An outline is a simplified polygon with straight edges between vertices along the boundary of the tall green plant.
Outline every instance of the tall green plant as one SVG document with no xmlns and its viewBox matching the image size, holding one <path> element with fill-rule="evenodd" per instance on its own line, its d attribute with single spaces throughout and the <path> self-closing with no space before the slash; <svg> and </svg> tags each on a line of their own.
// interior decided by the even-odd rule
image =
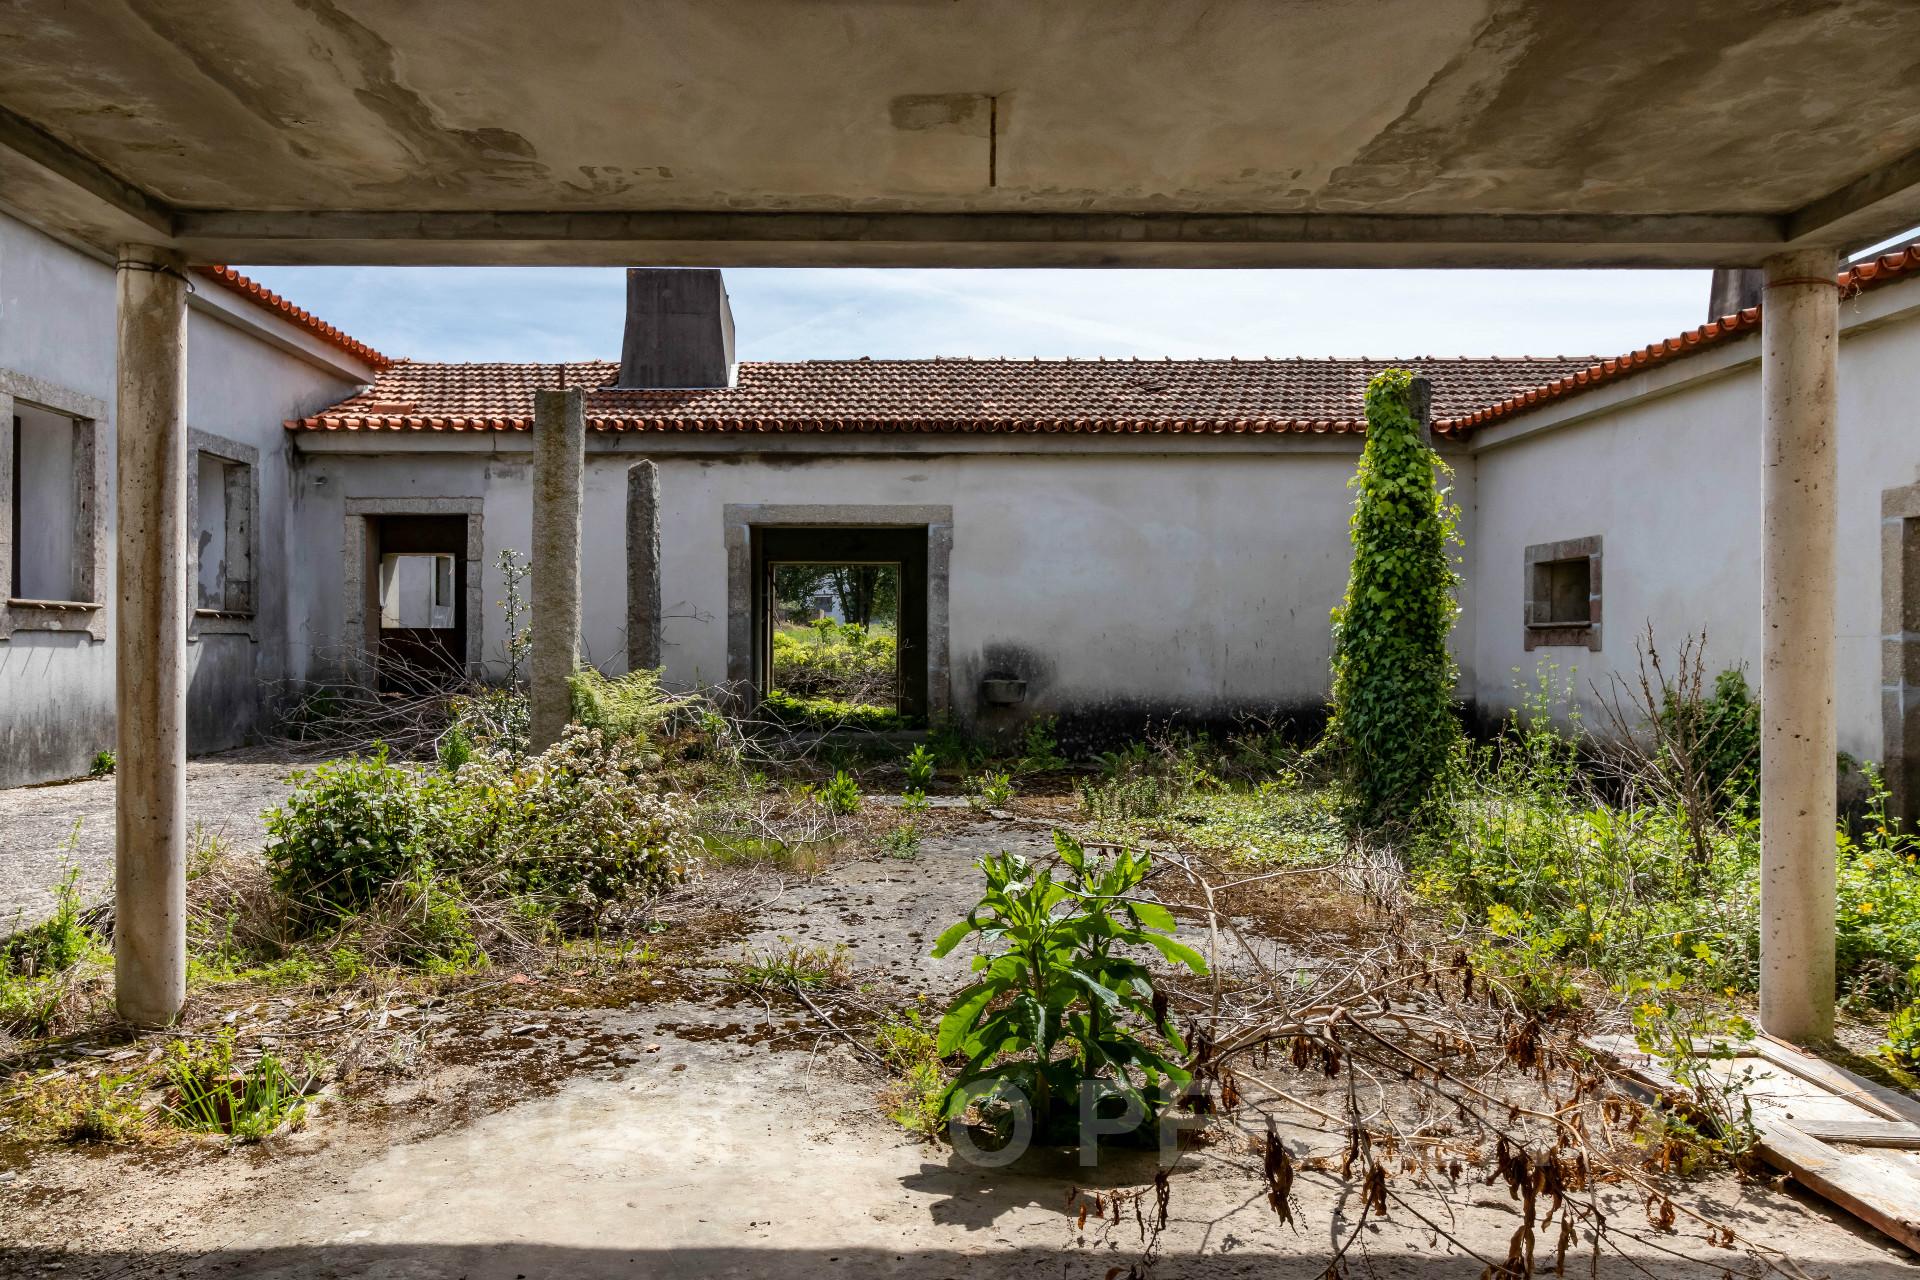
<svg viewBox="0 0 1920 1280">
<path fill-rule="evenodd" d="M 1352 487 L 1358 493 L 1349 525 L 1354 555 L 1346 595 L 1334 612 L 1333 713 L 1329 738 L 1353 789 L 1359 821 L 1365 824 L 1412 818 L 1441 774 L 1459 730 L 1452 703 L 1457 671 L 1446 642 L 1458 608 L 1453 595 L 1457 577 L 1448 547 L 1456 540 L 1456 511 L 1438 480 L 1449 471 L 1424 440 L 1412 404 L 1412 374 L 1395 368 L 1375 376 L 1366 392 L 1367 439 Z"/>
<path fill-rule="evenodd" d="M 944 957 L 969 936 L 979 936 L 983 952 L 972 961 L 979 978 L 956 996 L 939 1025 L 936 1050 L 942 1055 L 964 1054 L 967 1061 L 943 1098 L 944 1115 L 956 1115 L 972 1101 L 1025 1099 L 1041 1129 L 1057 1128 L 1061 1113 L 1073 1110 L 1083 1084 L 1091 1085 L 1100 1115 L 1109 1100 L 1131 1100 L 1149 1121 L 1156 1117 L 1170 1090 L 1187 1082 L 1189 1073 L 1148 1037 L 1149 1030 L 1176 1056 L 1185 1049 L 1146 966 L 1123 949 L 1153 949 L 1170 963 L 1206 973 L 1201 954 L 1171 937 L 1176 923 L 1166 907 L 1138 896 L 1152 865 L 1149 855 L 1122 851 L 1108 858 L 1088 854 L 1077 840 L 1057 830 L 1054 843 L 1069 876 L 1063 881 L 1011 851 L 978 862 L 987 879 L 987 892 L 966 918 L 940 934 L 931 954 Z"/>
</svg>

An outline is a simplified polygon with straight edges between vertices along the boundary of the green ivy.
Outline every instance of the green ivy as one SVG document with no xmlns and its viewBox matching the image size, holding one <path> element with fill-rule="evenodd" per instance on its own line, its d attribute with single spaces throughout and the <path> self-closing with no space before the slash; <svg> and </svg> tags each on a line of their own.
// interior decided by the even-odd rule
<svg viewBox="0 0 1920 1280">
<path fill-rule="evenodd" d="M 1349 525 L 1354 555 L 1345 599 L 1333 612 L 1333 711 L 1329 740 L 1353 790 L 1357 820 L 1366 825 L 1413 818 L 1442 774 L 1459 730 L 1452 702 L 1458 671 L 1446 644 L 1458 608 L 1453 593 L 1458 580 L 1448 547 L 1456 540 L 1456 511 L 1438 480 L 1448 469 L 1425 443 L 1411 405 L 1412 373 L 1388 369 L 1371 380 L 1366 393 L 1367 440 L 1351 487 L 1358 493 Z"/>
</svg>

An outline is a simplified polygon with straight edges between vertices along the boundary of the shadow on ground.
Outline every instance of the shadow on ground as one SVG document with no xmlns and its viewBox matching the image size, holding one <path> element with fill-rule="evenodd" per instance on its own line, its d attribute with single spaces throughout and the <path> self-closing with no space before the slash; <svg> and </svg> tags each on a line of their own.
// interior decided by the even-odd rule
<svg viewBox="0 0 1920 1280">
<path fill-rule="evenodd" d="M 547 1245 L 417 1245 L 287 1247 L 259 1250 L 216 1251 L 189 1258 L 163 1253 L 90 1254 L 85 1260 L 94 1273 L 150 1277 L 203 1277 L 241 1275 L 272 1280 L 319 1277 L 422 1277 L 473 1280 L 527 1280 L 708 1277 L 887 1277 L 1106 1275 L 1107 1263 L 1099 1254 L 1068 1254 L 1052 1249 L 883 1251 L 867 1249 L 825 1250 L 756 1247 L 655 1250 L 562 1247 Z M 1258 1275 L 1276 1280 L 1318 1276 L 1327 1264 L 1325 1254 L 1305 1252 L 1280 1260 L 1267 1253 L 1196 1256 L 1174 1252 L 1158 1258 L 1153 1271 L 1167 1277 Z M 1477 1274 L 1479 1263 L 1461 1254 L 1423 1258 L 1385 1257 L 1375 1252 L 1368 1263 L 1349 1257 L 1380 1280 L 1453 1280 Z M 1796 1260 L 1809 1275 L 1844 1275 L 1850 1280 L 1911 1280 L 1915 1268 L 1900 1263 L 1823 1265 L 1819 1259 L 1802 1258 Z M 35 1260 L 14 1251 L 0 1249 L 0 1274 L 33 1274 Z M 1616 1269 L 1644 1276 L 1661 1273 L 1620 1262 Z M 1113 1259 L 1125 1274 L 1126 1254 L 1117 1252 Z M 1601 1275 L 1615 1270 L 1603 1263 Z"/>
</svg>

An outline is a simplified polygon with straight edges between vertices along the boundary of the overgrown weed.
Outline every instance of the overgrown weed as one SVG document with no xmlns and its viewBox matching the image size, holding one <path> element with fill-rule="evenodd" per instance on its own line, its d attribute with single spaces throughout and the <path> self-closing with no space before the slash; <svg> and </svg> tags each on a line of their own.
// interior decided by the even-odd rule
<svg viewBox="0 0 1920 1280">
<path fill-rule="evenodd" d="M 832 945 L 801 943 L 786 938 L 780 944 L 762 948 L 730 968 L 730 979 L 735 985 L 760 993 L 778 990 L 826 990 L 845 987 L 852 981 L 852 952 L 843 944 Z"/>
</svg>

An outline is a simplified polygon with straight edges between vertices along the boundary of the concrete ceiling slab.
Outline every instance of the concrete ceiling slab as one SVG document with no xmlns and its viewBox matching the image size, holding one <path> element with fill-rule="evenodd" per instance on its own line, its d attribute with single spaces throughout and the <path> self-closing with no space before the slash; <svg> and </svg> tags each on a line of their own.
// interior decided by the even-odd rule
<svg viewBox="0 0 1920 1280">
<path fill-rule="evenodd" d="M 1910 38 L 1908 0 L 1563 3 L 1559 0 L 1057 0 L 495 0 L 400 5 L 364 0 L 16 0 L 0 22 L 0 201 L 59 235 L 103 248 L 126 238 L 156 239 L 207 258 L 253 262 L 855 262 L 1272 264 L 1739 263 L 1791 243 L 1856 244 L 1920 221 L 1920 39 Z"/>
</svg>

